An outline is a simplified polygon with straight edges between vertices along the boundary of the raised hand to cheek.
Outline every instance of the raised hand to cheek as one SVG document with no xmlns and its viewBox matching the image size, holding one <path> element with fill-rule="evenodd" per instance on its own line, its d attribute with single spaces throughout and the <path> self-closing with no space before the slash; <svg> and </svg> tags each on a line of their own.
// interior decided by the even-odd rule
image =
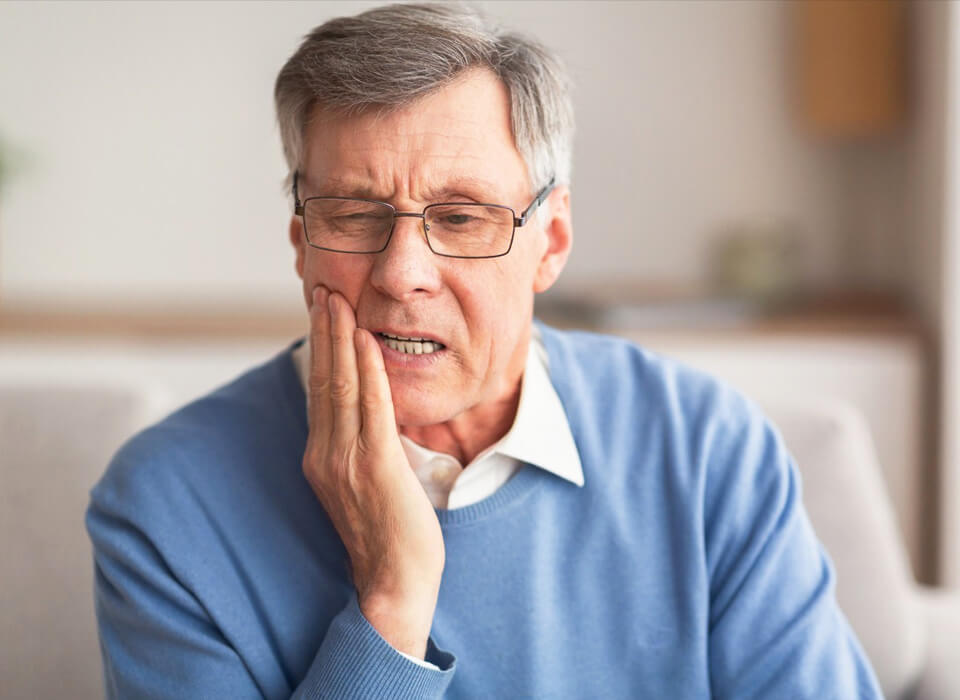
<svg viewBox="0 0 960 700">
<path fill-rule="evenodd" d="M 423 657 L 445 560 L 442 534 L 435 512 L 407 460 L 397 430 L 389 383 L 378 343 L 369 331 L 357 328 L 355 313 L 343 296 L 321 288 L 315 289 L 310 314 L 311 365 L 308 392 L 308 437 L 303 466 L 305 476 L 329 516 L 350 555 L 352 574 L 362 612 L 383 637 L 399 650 Z"/>
</svg>

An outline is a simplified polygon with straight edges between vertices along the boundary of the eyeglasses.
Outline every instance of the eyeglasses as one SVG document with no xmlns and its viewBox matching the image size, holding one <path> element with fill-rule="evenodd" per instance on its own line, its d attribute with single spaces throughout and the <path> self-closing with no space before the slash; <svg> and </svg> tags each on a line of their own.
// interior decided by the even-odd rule
<svg viewBox="0 0 960 700">
<path fill-rule="evenodd" d="M 308 244 L 321 250 L 357 254 L 374 254 L 384 251 L 391 240 L 396 218 L 413 217 L 422 219 L 424 236 L 431 251 L 437 255 L 456 258 L 495 258 L 510 253 L 516 229 L 528 223 L 531 215 L 554 188 L 555 178 L 551 179 L 519 217 L 512 208 L 502 205 L 467 202 L 439 203 L 426 206 L 422 212 L 401 212 L 388 203 L 368 199 L 324 196 L 310 197 L 300 202 L 298 192 L 298 171 L 293 175 L 293 191 L 295 202 L 295 214 L 301 216 Z"/>
</svg>

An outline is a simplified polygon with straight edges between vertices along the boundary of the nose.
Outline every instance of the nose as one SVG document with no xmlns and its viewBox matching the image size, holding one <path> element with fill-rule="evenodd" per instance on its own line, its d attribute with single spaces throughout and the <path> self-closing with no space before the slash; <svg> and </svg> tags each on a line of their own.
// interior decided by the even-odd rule
<svg viewBox="0 0 960 700">
<path fill-rule="evenodd" d="M 441 281 L 438 266 L 439 257 L 430 250 L 423 231 L 423 219 L 415 217 L 397 217 L 395 221 L 392 235 L 386 249 L 376 255 L 370 276 L 370 282 L 378 291 L 399 301 L 408 300 L 411 296 L 426 295 L 436 292 L 440 287 Z"/>
</svg>

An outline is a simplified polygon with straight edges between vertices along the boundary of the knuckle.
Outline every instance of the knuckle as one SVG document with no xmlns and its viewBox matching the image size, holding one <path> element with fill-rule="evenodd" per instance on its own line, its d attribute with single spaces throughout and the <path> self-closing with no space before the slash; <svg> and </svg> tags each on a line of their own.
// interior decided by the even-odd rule
<svg viewBox="0 0 960 700">
<path fill-rule="evenodd" d="M 322 466 L 324 459 L 323 450 L 315 443 L 310 442 L 305 449 L 302 465 L 304 472 L 317 473 Z"/>
<path fill-rule="evenodd" d="M 302 472 L 307 481 L 316 493 L 321 496 L 325 493 L 324 484 L 325 480 L 322 477 L 320 462 L 316 460 L 310 455 L 305 455 L 302 465 Z"/>
<path fill-rule="evenodd" d="M 353 461 L 352 456 L 349 449 L 345 447 L 335 449 L 330 458 L 331 463 L 331 467 L 337 474 L 348 474 L 351 465 Z"/>
<path fill-rule="evenodd" d="M 377 412 L 383 408 L 384 404 L 383 398 L 379 395 L 371 392 L 364 392 L 360 399 L 361 407 L 364 411 L 371 413 Z"/>
<path fill-rule="evenodd" d="M 347 471 L 351 461 L 351 457 L 349 449 L 332 445 L 321 446 L 321 445 L 306 448 L 302 464 L 303 474 L 314 489 L 323 495 L 330 496 L 331 490 L 336 491 L 336 485 Z"/>
<path fill-rule="evenodd" d="M 330 381 L 328 377 L 318 375 L 314 373 L 309 376 L 309 387 L 311 394 L 318 395 L 326 394 L 330 388 Z"/>
<path fill-rule="evenodd" d="M 347 343 L 352 338 L 352 334 L 339 327 L 335 327 L 331 329 L 330 334 L 332 341 L 335 345 L 341 345 Z"/>
<path fill-rule="evenodd" d="M 331 397 L 336 401 L 341 403 L 346 401 L 352 397 L 354 393 L 354 389 L 353 382 L 344 377 L 333 377 L 329 383 L 329 392 Z"/>
<path fill-rule="evenodd" d="M 358 436 L 358 451 L 364 457 L 360 460 L 362 464 L 366 464 L 371 461 L 371 457 L 375 454 L 378 443 L 378 439 L 362 432 Z"/>
</svg>

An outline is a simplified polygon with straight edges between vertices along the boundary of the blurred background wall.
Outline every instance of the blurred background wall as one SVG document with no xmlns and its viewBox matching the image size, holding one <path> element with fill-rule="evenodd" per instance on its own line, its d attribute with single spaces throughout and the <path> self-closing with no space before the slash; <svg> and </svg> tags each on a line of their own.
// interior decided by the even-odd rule
<svg viewBox="0 0 960 700">
<path fill-rule="evenodd" d="M 0 135 L 19 156 L 3 200 L 0 296 L 5 304 L 90 307 L 232 305 L 295 309 L 297 302 L 285 229 L 289 210 L 281 184 L 283 169 L 271 101 L 273 78 L 308 27 L 371 3 L 5 3 L 1 10 L 0 83 L 3 87 Z M 797 77 L 797 14 L 789 4 L 773 2 L 533 3 L 491 2 L 486 9 L 512 26 L 527 27 L 564 56 L 576 81 L 575 219 L 578 246 L 560 286 L 571 290 L 600 278 L 628 281 L 659 293 L 685 293 L 702 288 L 710 272 L 711 245 L 732 232 L 795 236 L 798 256 L 791 272 L 807 285 L 901 290 L 917 296 L 926 271 L 909 224 L 908 169 L 917 148 L 903 122 L 891 122 L 880 136 L 816 134 L 804 126 Z"/>
<path fill-rule="evenodd" d="M 834 390 L 861 404 L 892 464 L 888 472 L 919 578 L 960 583 L 959 483 L 955 426 L 960 413 L 957 270 L 957 126 L 952 102 L 959 73 L 956 10 L 950 3 L 707 2 L 481 2 L 504 23 L 529 32 L 560 52 L 573 73 L 578 124 L 573 191 L 576 249 L 564 277 L 540 308 L 551 321 L 621 331 L 745 382 L 763 366 L 774 384 L 796 374 L 818 394 Z M 178 401 L 205 389 L 304 330 L 302 303 L 286 233 L 290 207 L 281 185 L 285 174 L 270 96 L 276 72 L 311 26 L 374 3 L 23 3 L 0 3 L 0 374 L 153 375 Z M 853 388 L 840 384 L 869 362 L 880 368 Z M 846 364 L 829 364 L 850 349 Z"/>
</svg>

